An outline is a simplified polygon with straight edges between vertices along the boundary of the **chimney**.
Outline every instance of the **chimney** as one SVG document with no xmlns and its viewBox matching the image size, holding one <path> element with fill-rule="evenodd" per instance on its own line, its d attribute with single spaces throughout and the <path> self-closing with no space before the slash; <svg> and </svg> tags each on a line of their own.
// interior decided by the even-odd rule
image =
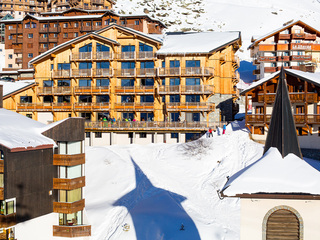
<svg viewBox="0 0 320 240">
<path fill-rule="evenodd" d="M 0 108 L 3 108 L 3 85 L 0 85 Z"/>
</svg>

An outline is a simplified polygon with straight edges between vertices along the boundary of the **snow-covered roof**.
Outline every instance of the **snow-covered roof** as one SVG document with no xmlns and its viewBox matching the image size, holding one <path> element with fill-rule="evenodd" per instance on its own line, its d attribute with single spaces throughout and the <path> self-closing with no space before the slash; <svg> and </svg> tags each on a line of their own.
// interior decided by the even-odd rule
<svg viewBox="0 0 320 240">
<path fill-rule="evenodd" d="M 241 37 L 240 32 L 199 32 L 195 33 L 188 33 L 166 34 L 164 38 L 163 46 L 161 48 L 156 54 L 175 54 L 196 53 L 209 53 L 221 47 L 231 43 L 235 41 L 240 40 Z"/>
<path fill-rule="evenodd" d="M 24 89 L 28 87 L 30 87 L 35 84 L 35 80 L 23 80 L 12 82 L 8 81 L 4 81 L 0 80 L 0 85 L 3 85 L 3 96 L 6 97 L 6 96 L 18 91 Z"/>
<path fill-rule="evenodd" d="M 304 72 L 299 70 L 291 69 L 284 69 L 285 73 L 291 75 L 295 76 L 301 79 L 312 83 L 316 85 L 320 86 L 320 73 L 316 73 Z M 244 94 L 249 91 L 278 76 L 280 72 L 281 71 L 277 71 L 277 72 L 271 74 L 264 78 L 252 83 L 250 86 L 245 89 L 240 93 L 241 95 Z"/>
<path fill-rule="evenodd" d="M 43 130 L 42 128 L 46 126 L 45 124 L 38 122 L 15 112 L 0 108 L 0 120 L 1 118 L 0 125 L 0 144 L 6 147 L 11 149 L 18 148 L 33 148 L 45 145 L 45 146 L 50 145 L 55 145 L 55 142 L 51 139 L 42 135 Z"/>
<path fill-rule="evenodd" d="M 244 194 L 270 193 L 301 194 L 307 194 L 320 195 L 320 172 L 311 166 L 305 161 L 293 154 L 289 154 L 283 158 L 277 148 L 270 148 L 262 158 L 240 171 L 232 176 L 222 190 L 224 195 L 229 196 L 234 196 Z"/>
<path fill-rule="evenodd" d="M 102 17 L 102 15 L 87 15 L 69 16 L 58 16 L 44 17 L 40 17 L 27 14 L 24 18 L 16 19 L 9 19 L 0 21 L 3 23 L 12 22 L 19 22 L 23 21 L 26 17 L 30 17 L 35 19 L 39 21 L 57 20 L 61 20 L 62 21 L 66 20 L 83 19 L 98 19 Z"/>
</svg>

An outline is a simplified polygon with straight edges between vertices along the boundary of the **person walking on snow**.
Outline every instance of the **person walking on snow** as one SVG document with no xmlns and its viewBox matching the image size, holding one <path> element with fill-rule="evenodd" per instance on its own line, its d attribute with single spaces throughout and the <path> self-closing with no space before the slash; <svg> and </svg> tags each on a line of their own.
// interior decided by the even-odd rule
<svg viewBox="0 0 320 240">
<path fill-rule="evenodd" d="M 209 128 L 208 133 L 209 131 L 209 133 L 208 137 L 210 138 L 210 136 L 213 137 L 212 128 Z"/>
<path fill-rule="evenodd" d="M 226 125 L 224 123 L 223 128 L 223 133 L 222 134 L 224 135 L 226 131 Z"/>
</svg>

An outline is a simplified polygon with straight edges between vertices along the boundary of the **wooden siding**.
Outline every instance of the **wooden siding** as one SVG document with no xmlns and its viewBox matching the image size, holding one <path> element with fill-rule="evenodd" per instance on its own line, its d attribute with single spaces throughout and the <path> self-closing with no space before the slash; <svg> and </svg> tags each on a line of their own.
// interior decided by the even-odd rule
<svg viewBox="0 0 320 240">
<path fill-rule="evenodd" d="M 85 199 L 83 199 L 72 203 L 60 202 L 54 202 L 53 205 L 53 212 L 69 214 L 77 212 L 83 210 L 85 206 Z"/>
<path fill-rule="evenodd" d="M 53 236 L 56 237 L 66 237 L 70 238 L 75 237 L 80 237 L 91 236 L 91 226 L 89 225 L 70 226 L 58 226 L 54 225 L 53 228 Z"/>
<path fill-rule="evenodd" d="M 16 213 L 12 213 L 14 214 L 6 215 L 0 215 L 0 228 L 6 228 L 17 224 L 16 217 Z"/>
<path fill-rule="evenodd" d="M 68 179 L 56 178 L 53 179 L 53 189 L 69 190 L 73 190 L 79 188 L 81 188 L 85 186 L 85 178 L 84 176 L 82 177 L 72 179 Z"/>
<path fill-rule="evenodd" d="M 53 165 L 60 166 L 73 166 L 83 164 L 85 164 L 85 154 L 83 153 L 81 154 L 68 155 L 58 154 L 54 154 L 53 157 Z"/>
<path fill-rule="evenodd" d="M 300 236 L 299 221 L 295 214 L 288 210 L 278 210 L 269 216 L 267 223 L 266 238 L 266 240 L 276 240 L 280 239 L 287 240 L 299 240 Z"/>
</svg>

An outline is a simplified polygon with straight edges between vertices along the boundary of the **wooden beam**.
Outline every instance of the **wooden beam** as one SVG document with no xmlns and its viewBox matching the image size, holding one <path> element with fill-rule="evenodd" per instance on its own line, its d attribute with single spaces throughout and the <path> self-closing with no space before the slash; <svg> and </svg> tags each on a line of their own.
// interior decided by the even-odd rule
<svg viewBox="0 0 320 240">
<path fill-rule="evenodd" d="M 304 97 L 305 111 L 304 116 L 305 114 L 304 119 L 305 117 L 305 122 L 307 125 L 307 116 L 308 110 L 307 95 L 307 90 L 308 84 L 307 86 L 307 81 L 304 81 Z"/>
<path fill-rule="evenodd" d="M 55 58 L 57 56 L 54 54 L 49 55 L 52 57 L 50 58 Z"/>
</svg>

